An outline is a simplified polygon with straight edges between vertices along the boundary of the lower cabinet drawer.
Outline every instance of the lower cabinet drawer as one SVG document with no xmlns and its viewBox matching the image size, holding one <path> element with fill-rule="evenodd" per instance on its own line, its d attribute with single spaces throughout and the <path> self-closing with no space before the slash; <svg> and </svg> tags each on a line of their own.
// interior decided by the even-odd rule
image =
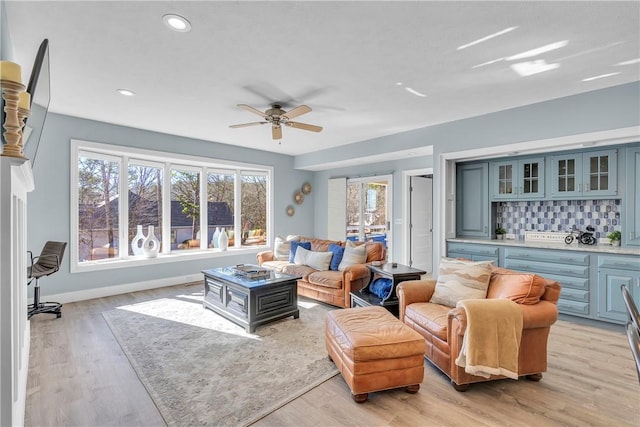
<svg viewBox="0 0 640 427">
<path fill-rule="evenodd" d="M 283 289 L 277 292 L 272 292 L 263 295 L 261 294 L 256 295 L 256 315 L 258 319 L 262 315 L 268 315 L 275 311 L 282 310 L 283 307 L 290 307 L 294 305 L 294 287 L 291 288 Z"/>
<path fill-rule="evenodd" d="M 541 275 L 548 274 L 554 274 L 567 276 L 589 278 L 589 266 L 577 266 L 571 265 L 555 264 L 548 262 L 530 261 L 514 259 L 505 259 L 505 267 L 511 269 L 527 272 L 535 272 Z"/>
<path fill-rule="evenodd" d="M 563 287 L 560 294 L 562 299 L 567 300 L 582 302 L 589 303 L 590 299 L 590 295 L 588 290 L 583 290 L 568 288 Z"/>
<path fill-rule="evenodd" d="M 249 304 L 248 299 L 248 295 L 238 290 L 230 288 L 227 288 L 227 300 L 226 304 L 227 308 L 237 314 L 239 314 L 244 317 L 248 317 L 248 308 Z"/>
<path fill-rule="evenodd" d="M 219 305 L 224 304 L 224 285 L 213 280 L 209 278 L 206 278 L 206 288 L 207 286 L 206 292 L 205 299 L 209 302 Z"/>
<path fill-rule="evenodd" d="M 568 314 L 572 315 L 574 314 L 588 316 L 589 314 L 589 305 L 588 303 L 569 300 L 563 299 L 565 298 L 560 298 L 557 304 L 559 312 L 563 314 Z"/>
<path fill-rule="evenodd" d="M 449 258 L 456 258 L 469 259 L 473 261 L 493 261 L 493 266 L 498 266 L 498 257 L 496 256 L 479 255 L 467 253 L 453 252 L 449 252 L 448 255 Z"/>
<path fill-rule="evenodd" d="M 448 251 L 454 253 L 460 254 L 460 256 L 469 255 L 474 255 L 495 258 L 497 258 L 499 253 L 499 248 L 494 246 L 480 245 L 476 244 L 472 245 L 461 243 L 457 243 L 453 242 L 448 244 Z"/>
</svg>

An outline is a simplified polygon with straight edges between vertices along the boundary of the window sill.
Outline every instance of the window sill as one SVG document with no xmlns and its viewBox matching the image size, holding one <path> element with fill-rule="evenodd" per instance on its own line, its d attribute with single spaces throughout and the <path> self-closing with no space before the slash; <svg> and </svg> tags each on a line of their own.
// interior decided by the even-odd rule
<svg viewBox="0 0 640 427">
<path fill-rule="evenodd" d="M 261 251 L 269 249 L 269 246 L 257 246 L 237 248 L 230 248 L 226 251 L 215 250 L 199 250 L 195 249 L 189 250 L 177 251 L 167 254 L 160 254 L 154 258 L 148 258 L 141 256 L 130 256 L 126 258 L 118 258 L 89 261 L 71 264 L 71 273 L 80 273 L 96 271 L 109 270 L 116 268 L 125 268 L 147 266 L 174 262 L 218 258 L 248 254 L 256 254 Z"/>
</svg>

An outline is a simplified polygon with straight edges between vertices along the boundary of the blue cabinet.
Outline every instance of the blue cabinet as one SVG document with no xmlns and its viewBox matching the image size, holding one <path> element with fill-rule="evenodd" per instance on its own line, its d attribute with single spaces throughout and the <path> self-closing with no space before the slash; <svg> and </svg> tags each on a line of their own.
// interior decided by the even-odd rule
<svg viewBox="0 0 640 427">
<path fill-rule="evenodd" d="M 591 317 L 590 260 L 589 253 L 527 248 L 505 248 L 505 267 L 513 270 L 536 273 L 543 277 L 558 281 L 562 287 L 558 304 L 558 312 L 585 317 Z"/>
<path fill-rule="evenodd" d="M 608 255 L 604 256 L 598 256 L 598 288 L 597 315 L 599 318 L 624 323 L 627 321 L 627 316 L 625 304 L 621 292 L 621 286 L 626 285 L 630 291 L 635 301 L 636 305 L 640 305 L 640 261 L 638 257 Z"/>
<path fill-rule="evenodd" d="M 551 197 L 556 198 L 574 198 L 578 197 L 597 198 L 605 196 L 614 196 L 618 195 L 617 182 L 617 150 L 598 151 L 551 156 Z"/>
<path fill-rule="evenodd" d="M 489 193 L 488 188 L 488 162 L 463 164 L 457 166 L 456 177 L 456 235 L 460 237 L 489 237 L 490 206 L 488 197 Z"/>
<path fill-rule="evenodd" d="M 491 163 L 491 200 L 524 200 L 545 198 L 545 174 L 544 157 L 536 157 L 517 160 L 507 161 L 497 161 Z"/>
<path fill-rule="evenodd" d="M 623 242 L 627 245 L 640 246 L 640 147 L 627 148 L 625 155 L 627 163 L 626 166 L 626 191 L 624 200 L 626 207 L 622 230 L 623 232 Z"/>
<path fill-rule="evenodd" d="M 447 256 L 451 258 L 461 258 L 470 259 L 474 261 L 493 261 L 493 266 L 499 266 L 499 247 L 495 246 L 480 244 L 453 242 L 448 242 L 447 247 Z"/>
</svg>

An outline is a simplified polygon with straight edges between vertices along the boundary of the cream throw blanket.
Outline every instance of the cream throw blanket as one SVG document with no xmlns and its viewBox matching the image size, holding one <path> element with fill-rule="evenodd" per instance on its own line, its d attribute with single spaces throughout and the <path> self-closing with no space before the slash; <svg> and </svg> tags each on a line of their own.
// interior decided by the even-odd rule
<svg viewBox="0 0 640 427">
<path fill-rule="evenodd" d="M 465 308 L 467 319 L 467 326 L 464 334 L 461 352 L 455 362 L 459 367 L 464 367 L 466 373 L 487 378 L 491 375 L 499 375 L 518 380 L 518 362 L 519 348 L 522 331 L 522 311 L 515 302 L 507 299 L 468 299 L 457 302 L 457 307 Z"/>
</svg>

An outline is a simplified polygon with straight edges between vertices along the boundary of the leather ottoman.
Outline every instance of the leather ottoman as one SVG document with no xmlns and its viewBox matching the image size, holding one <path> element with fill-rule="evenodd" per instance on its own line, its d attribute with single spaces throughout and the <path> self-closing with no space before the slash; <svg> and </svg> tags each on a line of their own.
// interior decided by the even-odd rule
<svg viewBox="0 0 640 427">
<path fill-rule="evenodd" d="M 425 340 L 422 336 L 396 318 L 384 307 L 370 306 L 329 311 L 326 318 L 325 341 L 330 359 L 335 363 L 351 390 L 353 399 L 359 403 L 366 402 L 369 392 L 402 387 L 411 394 L 418 391 L 423 380 L 424 370 Z"/>
</svg>

